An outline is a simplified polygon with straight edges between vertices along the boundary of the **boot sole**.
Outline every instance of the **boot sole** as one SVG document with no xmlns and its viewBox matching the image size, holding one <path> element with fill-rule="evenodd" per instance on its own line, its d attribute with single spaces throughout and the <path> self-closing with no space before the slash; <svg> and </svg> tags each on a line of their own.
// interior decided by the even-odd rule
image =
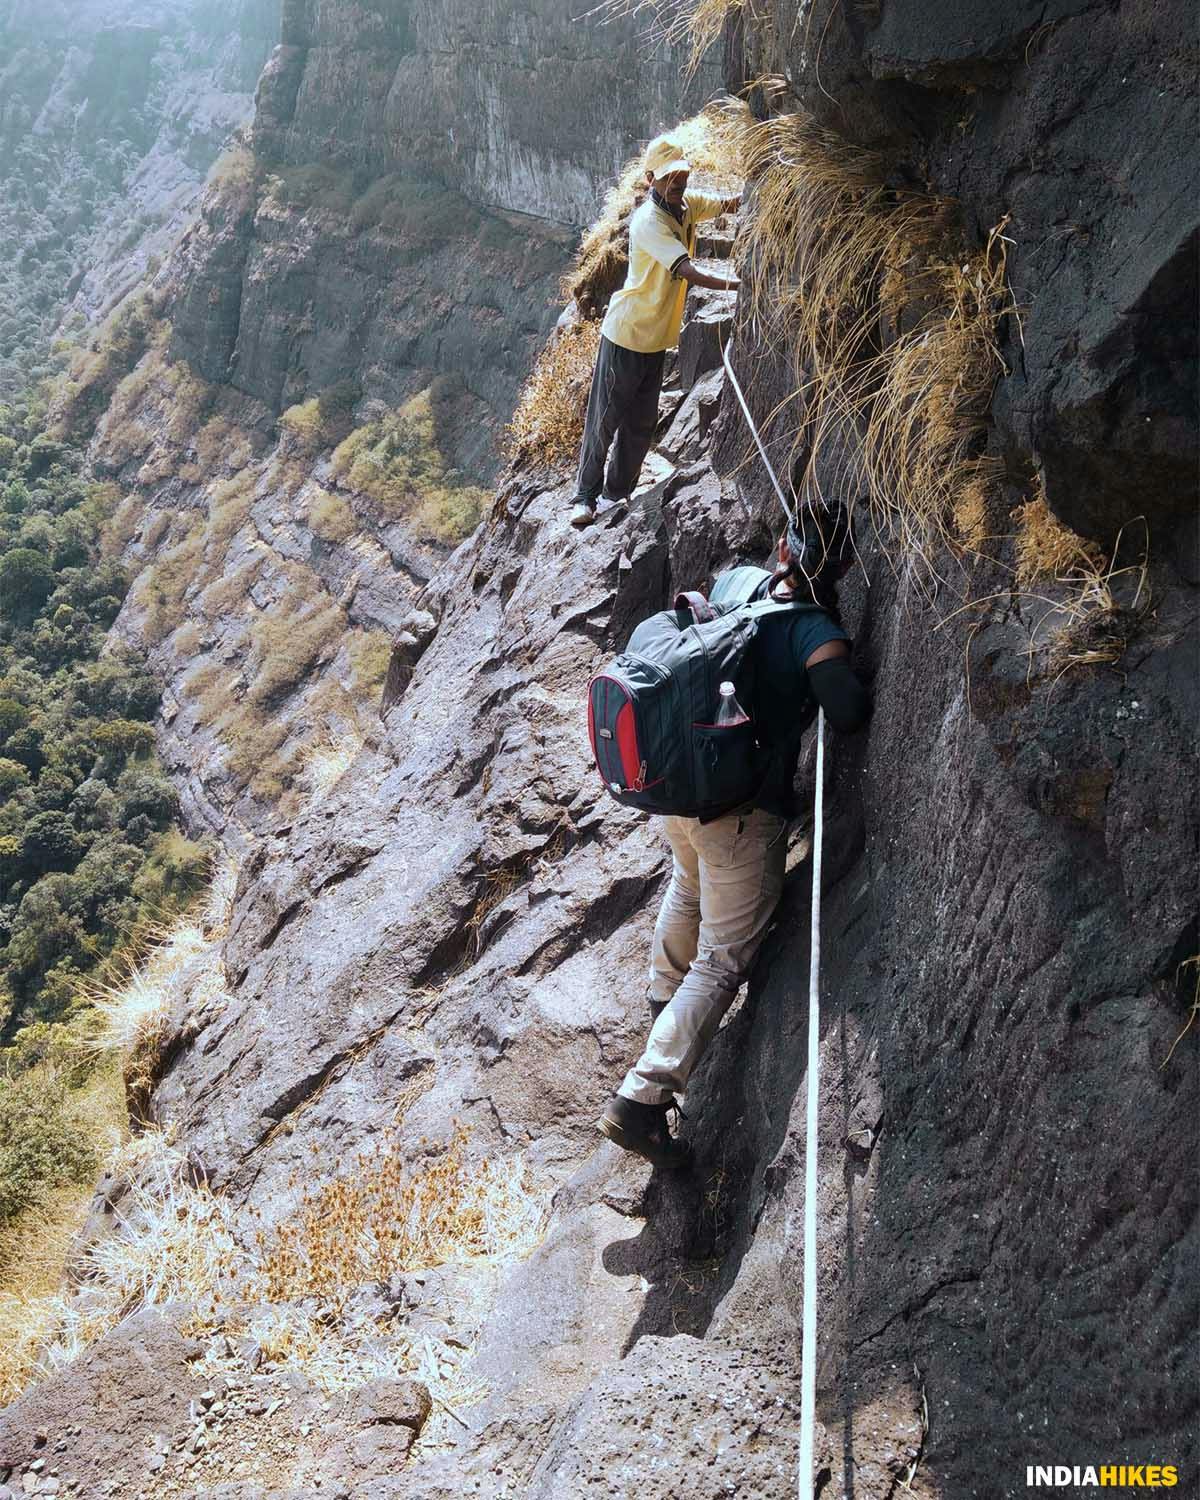
<svg viewBox="0 0 1200 1500">
<path fill-rule="evenodd" d="M 690 1147 L 683 1145 L 683 1158 L 666 1159 L 661 1153 L 649 1148 L 641 1141 L 634 1137 L 627 1135 L 620 1125 L 604 1117 L 597 1123 L 600 1133 L 626 1151 L 639 1156 L 658 1168 L 666 1170 L 680 1170 L 690 1167 L 692 1163 L 692 1153 Z"/>
</svg>

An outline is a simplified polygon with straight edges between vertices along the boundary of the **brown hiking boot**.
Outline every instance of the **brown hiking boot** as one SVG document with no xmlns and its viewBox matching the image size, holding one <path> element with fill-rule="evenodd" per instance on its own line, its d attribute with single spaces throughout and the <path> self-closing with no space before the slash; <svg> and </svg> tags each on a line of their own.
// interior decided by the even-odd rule
<svg viewBox="0 0 1200 1500">
<path fill-rule="evenodd" d="M 628 1099 L 618 1094 L 609 1102 L 599 1123 L 600 1132 L 623 1149 L 643 1157 L 656 1167 L 671 1170 L 687 1168 L 691 1163 L 692 1152 L 688 1143 L 673 1138 L 668 1128 L 666 1115 L 670 1104 L 648 1105 Z"/>
</svg>

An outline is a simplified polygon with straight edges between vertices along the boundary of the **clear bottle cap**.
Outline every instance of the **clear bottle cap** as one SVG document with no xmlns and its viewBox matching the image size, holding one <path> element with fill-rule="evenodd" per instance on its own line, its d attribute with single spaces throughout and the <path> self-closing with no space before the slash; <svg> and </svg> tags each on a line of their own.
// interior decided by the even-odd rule
<svg viewBox="0 0 1200 1500">
<path fill-rule="evenodd" d="M 724 681 L 720 683 L 719 692 L 722 697 L 733 697 L 735 694 L 735 685 L 730 681 Z"/>
</svg>

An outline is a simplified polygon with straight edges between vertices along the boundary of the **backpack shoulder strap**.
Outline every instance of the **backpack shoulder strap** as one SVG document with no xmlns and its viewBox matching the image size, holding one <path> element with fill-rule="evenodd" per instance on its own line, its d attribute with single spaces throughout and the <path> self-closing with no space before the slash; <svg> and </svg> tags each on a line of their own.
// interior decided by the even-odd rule
<svg viewBox="0 0 1200 1500">
<path fill-rule="evenodd" d="M 789 613 L 821 610 L 821 606 L 814 602 L 798 601 L 781 601 L 769 599 L 750 602 L 740 607 L 748 617 L 756 619 L 779 613 Z"/>
<path fill-rule="evenodd" d="M 718 613 L 703 594 L 698 591 L 687 591 L 677 594 L 674 603 L 674 608 L 678 610 L 686 610 L 690 612 L 697 623 L 704 623 L 716 618 Z"/>
</svg>

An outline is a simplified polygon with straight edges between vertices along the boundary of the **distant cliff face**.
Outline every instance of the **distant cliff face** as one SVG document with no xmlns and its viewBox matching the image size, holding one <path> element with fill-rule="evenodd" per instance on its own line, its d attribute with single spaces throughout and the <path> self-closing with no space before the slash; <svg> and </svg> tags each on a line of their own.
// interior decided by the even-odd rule
<svg viewBox="0 0 1200 1500">
<path fill-rule="evenodd" d="M 717 80 L 711 68 L 684 85 L 676 56 L 646 41 L 643 22 L 577 19 L 556 0 L 514 3 L 293 3 L 283 9 L 282 38 L 260 81 L 252 137 L 255 178 L 251 189 L 213 194 L 175 276 L 173 352 L 210 381 L 227 382 L 276 411 L 341 382 L 355 382 L 364 397 L 394 405 L 440 376 L 459 386 L 459 420 L 447 437 L 454 461 L 480 476 L 494 471 L 494 429 L 508 417 L 535 351 L 558 313 L 557 285 L 581 226 L 590 222 L 617 169 L 643 142 L 711 97 Z"/>
<path fill-rule="evenodd" d="M 561 0 L 390 0 L 333 4 L 328 0 L 285 0 L 280 50 L 262 82 L 255 135 L 264 157 L 293 165 L 325 160 L 382 174 L 420 164 L 422 172 L 458 189 L 480 205 L 527 213 L 579 227 L 592 222 L 598 202 L 634 144 L 679 118 L 688 103 L 704 102 L 718 81 L 714 66 L 704 68 L 690 86 L 681 81 L 679 51 L 647 39 L 645 19 L 602 21 Z"/>
<path fill-rule="evenodd" d="M 254 84 L 279 26 L 274 0 L 136 0 L 28 5 L 14 2 L 0 9 L 0 241 L 7 247 L 0 270 L 0 392 L 17 388 L 44 365 L 47 343 L 68 308 L 92 320 L 140 279 L 153 257 L 162 259 L 195 205 L 196 194 L 224 141 L 251 113 Z"/>
</svg>

